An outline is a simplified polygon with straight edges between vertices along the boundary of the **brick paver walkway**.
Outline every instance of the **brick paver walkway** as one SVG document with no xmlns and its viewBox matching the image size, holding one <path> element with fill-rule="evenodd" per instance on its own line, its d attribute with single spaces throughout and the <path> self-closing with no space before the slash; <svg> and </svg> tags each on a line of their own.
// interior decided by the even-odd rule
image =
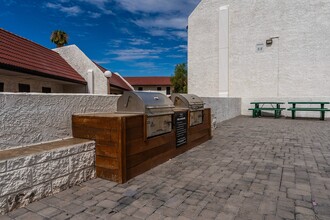
<svg viewBox="0 0 330 220">
<path fill-rule="evenodd" d="M 215 131 L 213 139 L 133 179 L 126 184 L 118 185 L 112 182 L 100 179 L 95 179 L 34 203 L 3 216 L 0 219 L 31 219 L 35 220 L 48 218 L 55 219 L 134 219 L 197 219 L 221 219 L 225 220 L 236 219 L 266 220 L 275 219 L 330 219 L 330 121 L 282 119 L 239 117 L 222 123 Z"/>
</svg>

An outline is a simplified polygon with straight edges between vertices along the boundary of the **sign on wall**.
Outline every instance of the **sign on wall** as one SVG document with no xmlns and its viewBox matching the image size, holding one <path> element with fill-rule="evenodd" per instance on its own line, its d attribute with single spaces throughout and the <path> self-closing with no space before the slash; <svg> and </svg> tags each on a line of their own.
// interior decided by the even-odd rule
<svg viewBox="0 0 330 220">
<path fill-rule="evenodd" d="M 256 44 L 256 53 L 260 53 L 264 51 L 264 43 L 260 43 Z"/>
<path fill-rule="evenodd" d="M 176 132 L 176 147 L 178 147 L 187 143 L 187 112 L 175 112 L 174 116 Z"/>
</svg>

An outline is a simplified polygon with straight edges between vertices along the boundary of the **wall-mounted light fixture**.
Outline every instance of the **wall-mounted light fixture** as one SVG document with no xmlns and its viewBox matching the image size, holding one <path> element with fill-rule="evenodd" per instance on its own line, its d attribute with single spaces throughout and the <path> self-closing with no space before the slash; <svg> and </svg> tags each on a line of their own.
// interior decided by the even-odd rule
<svg viewBox="0 0 330 220">
<path fill-rule="evenodd" d="M 279 39 L 279 37 L 272 37 L 266 40 L 266 46 L 268 47 L 272 46 L 273 43 L 273 39 Z"/>
<path fill-rule="evenodd" d="M 111 78 L 112 74 L 112 72 L 107 70 L 107 71 L 104 72 L 105 77 L 107 78 Z"/>
<path fill-rule="evenodd" d="M 269 39 L 267 39 L 266 42 L 266 46 L 269 47 L 272 45 L 273 41 L 273 39 L 271 38 Z"/>
</svg>

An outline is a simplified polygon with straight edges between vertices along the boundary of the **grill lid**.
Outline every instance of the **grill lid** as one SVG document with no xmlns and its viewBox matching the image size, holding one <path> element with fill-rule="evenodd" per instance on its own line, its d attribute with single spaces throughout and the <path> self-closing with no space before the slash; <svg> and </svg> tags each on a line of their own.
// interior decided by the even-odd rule
<svg viewBox="0 0 330 220">
<path fill-rule="evenodd" d="M 141 113 L 149 115 L 156 115 L 173 114 L 173 110 L 174 106 L 170 99 L 166 95 L 157 92 L 125 91 L 122 96 L 118 99 L 117 104 L 117 112 L 123 113 Z"/>
<path fill-rule="evenodd" d="M 204 104 L 202 100 L 199 96 L 192 94 L 183 94 L 175 93 L 171 95 L 171 99 L 176 107 L 183 108 L 188 108 L 191 110 L 197 110 L 202 109 L 204 108 Z"/>
</svg>

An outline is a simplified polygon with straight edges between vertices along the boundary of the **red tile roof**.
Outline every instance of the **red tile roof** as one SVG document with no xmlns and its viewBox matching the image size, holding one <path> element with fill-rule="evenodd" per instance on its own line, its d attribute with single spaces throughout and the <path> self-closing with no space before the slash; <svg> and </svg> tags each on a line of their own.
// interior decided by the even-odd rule
<svg viewBox="0 0 330 220">
<path fill-rule="evenodd" d="M 66 81 L 83 84 L 87 84 L 83 77 L 72 68 L 58 53 L 26 39 L 11 33 L 5 30 L 0 28 L 0 68 L 45 77 Z"/>
<path fill-rule="evenodd" d="M 171 83 L 170 78 L 172 77 L 123 77 L 133 86 L 171 86 Z"/>
<path fill-rule="evenodd" d="M 110 85 L 115 87 L 120 88 L 127 91 L 131 91 L 133 90 L 129 84 L 120 76 L 115 73 L 113 73 L 110 79 Z M 108 70 L 98 64 L 94 62 L 94 63 L 103 73 Z"/>
</svg>

